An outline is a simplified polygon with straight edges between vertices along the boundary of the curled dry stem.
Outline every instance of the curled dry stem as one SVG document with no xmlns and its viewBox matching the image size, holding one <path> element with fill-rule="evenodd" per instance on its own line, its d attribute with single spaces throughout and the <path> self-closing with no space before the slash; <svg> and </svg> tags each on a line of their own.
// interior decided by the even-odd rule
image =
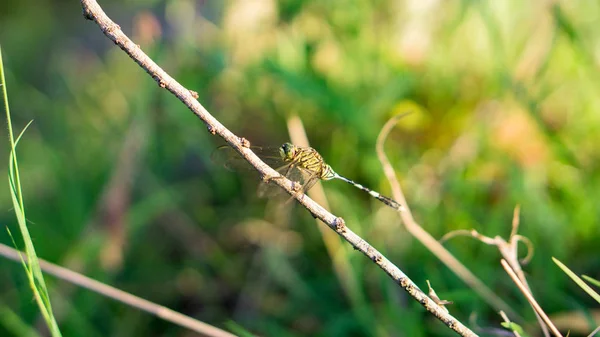
<svg viewBox="0 0 600 337">
<path fill-rule="evenodd" d="M 518 230 L 520 223 L 520 206 L 516 205 L 513 214 L 511 235 L 508 241 L 499 236 L 492 237 L 488 237 L 478 232 L 474 229 L 468 230 L 459 230 L 447 233 L 440 241 L 444 242 L 452 238 L 459 236 L 470 236 L 483 243 L 496 246 L 498 250 L 504 259 L 511 267 L 520 281 L 527 289 L 530 294 L 531 290 L 526 279 L 525 274 L 522 269 L 521 265 L 529 262 L 533 255 L 534 249 L 533 245 L 529 239 L 518 234 Z M 540 316 L 534 308 L 538 322 L 545 337 L 551 336 L 550 335 L 544 319 Z M 519 242 L 523 242 L 528 248 L 526 258 L 518 260 L 518 246 Z"/>
</svg>

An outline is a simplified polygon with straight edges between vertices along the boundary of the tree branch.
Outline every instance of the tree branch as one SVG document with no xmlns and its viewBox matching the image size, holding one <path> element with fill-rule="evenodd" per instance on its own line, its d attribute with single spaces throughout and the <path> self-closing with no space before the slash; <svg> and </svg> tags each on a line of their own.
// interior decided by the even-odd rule
<svg viewBox="0 0 600 337">
<path fill-rule="evenodd" d="M 197 101 L 198 94 L 185 88 L 170 76 L 153 61 L 134 43 L 123 33 L 119 26 L 108 17 L 95 0 L 81 0 L 84 17 L 97 23 L 105 35 L 124 51 L 137 63 L 158 83 L 161 88 L 165 88 L 177 97 L 199 118 L 205 123 L 210 133 L 221 137 L 259 172 L 265 181 L 271 181 L 281 187 L 301 204 L 316 218 L 322 221 L 354 247 L 374 262 L 426 309 L 447 326 L 462 336 L 478 336 L 449 314 L 432 300 L 397 267 L 378 251 L 352 231 L 346 226 L 342 218 L 335 216 L 304 194 L 299 195 L 294 189 L 294 183 L 279 174 L 273 169 L 260 160 L 249 148 L 250 144 L 245 138 L 238 137 L 226 128 L 217 120 Z"/>
</svg>

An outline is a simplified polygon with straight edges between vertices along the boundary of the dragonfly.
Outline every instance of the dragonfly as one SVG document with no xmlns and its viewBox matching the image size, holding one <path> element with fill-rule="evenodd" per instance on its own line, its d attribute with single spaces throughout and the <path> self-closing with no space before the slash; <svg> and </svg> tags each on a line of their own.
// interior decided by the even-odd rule
<svg viewBox="0 0 600 337">
<path fill-rule="evenodd" d="M 320 180 L 326 181 L 336 179 L 341 180 L 367 193 L 386 205 L 398 211 L 404 211 L 404 207 L 396 201 L 362 185 L 340 175 L 334 171 L 330 165 L 326 164 L 322 156 L 313 147 L 300 147 L 287 142 L 277 148 L 250 147 L 268 166 L 277 167 L 276 171 L 287 178 L 292 181 L 299 181 L 302 185 L 301 192 L 305 193 Z M 231 169 L 238 168 L 243 160 L 235 150 L 228 146 L 220 146 L 213 154 L 213 158 L 225 156 L 225 166 Z M 266 195 L 266 184 L 263 184 L 259 189 L 259 195 Z"/>
</svg>

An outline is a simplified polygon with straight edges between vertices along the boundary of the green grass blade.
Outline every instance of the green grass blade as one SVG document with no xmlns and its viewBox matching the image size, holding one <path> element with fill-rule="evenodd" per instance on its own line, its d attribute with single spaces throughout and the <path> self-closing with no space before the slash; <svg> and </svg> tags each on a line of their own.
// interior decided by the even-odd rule
<svg viewBox="0 0 600 337">
<path fill-rule="evenodd" d="M 39 337 L 40 335 L 35 329 L 31 327 L 17 314 L 9 308 L 3 305 L 0 305 L 0 324 L 8 331 L 10 335 L 15 336 L 24 336 Z"/>
<path fill-rule="evenodd" d="M 257 336 L 253 334 L 235 321 L 227 321 L 226 325 L 230 331 L 237 335 L 241 337 L 253 337 Z"/>
<path fill-rule="evenodd" d="M 519 325 L 513 322 L 502 322 L 501 325 L 505 328 L 517 333 L 522 337 L 530 337 L 524 331 L 524 329 Z"/>
<path fill-rule="evenodd" d="M 19 227 L 25 246 L 27 261 L 23 261 L 24 266 L 30 285 L 39 308 L 44 318 L 49 329 L 53 336 L 61 336 L 61 334 L 53 314 L 48 292 L 34 247 L 26 223 L 25 210 L 20 180 L 16 150 L 16 145 L 31 122 L 27 124 L 15 141 L 8 102 L 7 88 L 5 79 L 1 49 L 0 50 L 0 85 L 2 92 L 11 148 L 9 158 L 9 169 L 8 176 L 10 193 Z M 13 244 L 17 247 L 12 235 L 9 231 Z"/>
<path fill-rule="evenodd" d="M 33 290 L 34 296 L 38 302 L 38 303 L 42 302 L 42 296 L 36 285 L 35 281 L 35 277 L 32 270 L 32 267 L 26 263 L 25 258 L 24 260 L 22 254 L 18 253 L 21 260 L 22 265 L 25 270 L 31 289 Z M 47 307 L 44 305 L 39 307 L 45 320 L 48 321 L 50 317 Z M 7 231 L 12 241 L 14 247 L 18 247 L 11 232 L 7 227 Z"/>
<path fill-rule="evenodd" d="M 600 281 L 590 277 L 586 275 L 582 275 L 582 279 L 583 278 L 590 283 L 598 287 L 600 287 Z"/>
<path fill-rule="evenodd" d="M 580 278 L 574 273 L 566 266 L 563 264 L 557 259 L 553 257 L 552 259 L 569 277 L 587 293 L 599 303 L 600 303 L 600 295 L 597 293 L 590 287 Z"/>
</svg>

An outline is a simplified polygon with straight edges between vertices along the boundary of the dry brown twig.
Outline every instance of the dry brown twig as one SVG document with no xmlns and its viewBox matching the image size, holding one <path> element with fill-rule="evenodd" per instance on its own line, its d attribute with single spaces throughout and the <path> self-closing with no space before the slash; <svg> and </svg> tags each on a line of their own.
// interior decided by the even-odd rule
<svg viewBox="0 0 600 337">
<path fill-rule="evenodd" d="M 533 245 L 529 239 L 518 234 L 517 235 L 520 223 L 520 207 L 518 204 L 513 211 L 512 227 L 510 236 L 508 242 L 498 235 L 492 238 L 481 234 L 475 230 L 459 230 L 451 232 L 445 235 L 440 241 L 443 242 L 457 236 L 469 236 L 474 238 L 483 243 L 496 246 L 503 257 L 502 264 L 504 268 L 508 271 L 504 265 L 505 262 L 511 271 L 509 274 L 518 287 L 525 289 L 524 295 L 529 302 L 533 309 L 544 336 L 549 337 L 550 335 L 549 329 L 556 335 L 558 330 L 539 306 L 535 300 L 532 302 L 533 295 L 521 266 L 523 264 L 527 264 L 531 259 L 533 255 Z M 526 257 L 520 260 L 518 257 L 518 245 L 520 242 L 524 243 L 528 249 Z"/>
<path fill-rule="evenodd" d="M 592 337 L 597 334 L 600 330 L 600 326 L 599 326 L 593 330 L 588 336 L 588 337 Z"/>
<path fill-rule="evenodd" d="M 119 26 L 108 17 L 95 0 L 81 0 L 84 17 L 97 23 L 104 34 L 118 46 L 137 63 L 163 88 L 167 89 L 186 105 L 192 112 L 206 124 L 209 132 L 220 136 L 261 174 L 264 180 L 272 182 L 278 185 L 295 198 L 316 218 L 320 219 L 355 248 L 371 259 L 428 311 L 450 328 L 462 336 L 477 336 L 473 332 L 452 316 L 448 314 L 424 293 L 398 268 L 373 247 L 349 229 L 341 218 L 332 214 L 308 197 L 303 195 L 300 199 L 293 189 L 294 183 L 278 174 L 275 170 L 265 164 L 250 150 L 248 141 L 234 134 L 226 128 L 217 120 L 197 101 L 193 92 L 185 88 L 163 70 L 123 33 Z"/>
<path fill-rule="evenodd" d="M 475 230 L 458 230 L 450 232 L 443 236 L 440 240 L 442 243 L 457 236 L 470 236 L 478 240 L 483 243 L 496 246 L 502 255 L 509 263 L 514 270 L 519 274 L 519 278 L 523 281 L 525 281 L 525 277 L 520 264 L 527 264 L 532 258 L 534 249 L 531 242 L 528 238 L 518 234 L 520 208 L 517 204 L 513 212 L 513 216 L 511 233 L 508 242 L 498 235 L 492 238 L 481 234 Z M 518 257 L 518 245 L 520 242 L 524 243 L 528 249 L 526 257 L 520 260 Z"/>
<path fill-rule="evenodd" d="M 540 316 L 544 323 L 545 323 L 555 336 L 562 337 L 562 335 L 554 325 L 539 305 L 535 299 L 532 295 L 527 286 L 522 282 L 506 260 L 501 259 L 501 263 L 506 272 L 507 272 L 515 284 L 516 284 L 533 308 L 536 314 Z"/>
<path fill-rule="evenodd" d="M 393 198 L 406 207 L 406 211 L 401 213 L 402 220 L 408 232 L 416 238 L 461 279 L 497 310 L 502 310 L 514 317 L 520 318 L 520 316 L 507 304 L 487 287 L 484 283 L 451 254 L 443 245 L 434 238 L 417 223 L 413 217 L 404 195 L 391 164 L 385 153 L 383 146 L 389 134 L 400 118 L 406 116 L 410 112 L 397 115 L 389 119 L 381 130 L 377 140 L 377 151 L 378 157 L 383 166 L 384 172 L 392 188 Z"/>
</svg>

